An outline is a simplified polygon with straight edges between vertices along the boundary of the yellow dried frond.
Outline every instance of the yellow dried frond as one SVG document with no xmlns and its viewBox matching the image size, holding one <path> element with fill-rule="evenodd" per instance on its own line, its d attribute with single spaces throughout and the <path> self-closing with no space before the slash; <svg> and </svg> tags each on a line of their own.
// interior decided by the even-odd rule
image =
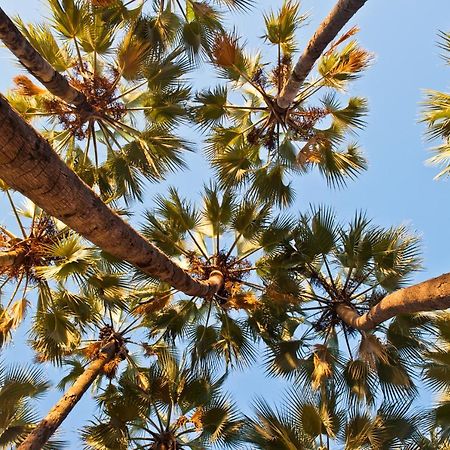
<svg viewBox="0 0 450 450">
<path fill-rule="evenodd" d="M 269 286 L 266 290 L 266 294 L 270 299 L 272 301 L 279 304 L 284 305 L 288 305 L 297 304 L 299 300 L 296 296 L 288 293 L 280 292 L 277 288 L 273 286 Z"/>
<path fill-rule="evenodd" d="M 29 302 L 24 298 L 15 302 L 14 303 L 10 309 L 12 320 L 13 318 L 12 328 L 15 328 L 21 323 L 25 316 L 26 310 L 29 304 Z"/>
<path fill-rule="evenodd" d="M 189 422 L 193 424 L 195 428 L 196 432 L 201 432 L 203 428 L 203 424 L 202 419 L 204 414 L 202 408 L 197 408 L 194 413 L 190 419 Z"/>
<path fill-rule="evenodd" d="M 112 379 L 115 375 L 118 367 L 122 359 L 120 355 L 116 355 L 115 358 L 110 361 L 103 366 L 103 372 L 108 378 Z"/>
<path fill-rule="evenodd" d="M 321 156 L 318 152 L 312 151 L 313 152 L 308 152 L 300 151 L 297 155 L 296 159 L 298 164 L 301 166 L 303 166 L 309 163 L 316 163 L 316 164 L 321 162 Z"/>
<path fill-rule="evenodd" d="M 214 61 L 218 66 L 224 67 L 231 67 L 238 62 L 239 55 L 238 38 L 235 36 L 227 34 L 222 34 L 217 36 L 212 50 Z"/>
<path fill-rule="evenodd" d="M 14 89 L 15 92 L 21 95 L 28 96 L 42 95 L 47 91 L 39 87 L 32 82 L 27 76 L 23 75 L 19 75 L 15 77 L 14 76 L 13 80 L 16 86 Z"/>
<path fill-rule="evenodd" d="M 341 72 L 355 73 L 359 72 L 364 69 L 368 66 L 372 58 L 372 54 L 362 48 L 355 48 L 353 51 L 349 52 L 347 57 L 343 58 L 339 67 Z"/>
<path fill-rule="evenodd" d="M 331 44 L 330 48 L 327 52 L 323 53 L 326 55 L 330 53 L 339 45 L 346 40 L 355 35 L 361 30 L 358 26 L 354 26 L 351 28 L 345 33 L 339 37 L 336 41 Z"/>
<path fill-rule="evenodd" d="M 150 387 L 150 383 L 147 377 L 144 373 L 140 372 L 138 372 L 136 376 L 136 380 L 137 384 L 142 390 L 147 391 L 148 391 L 149 387 Z"/>
<path fill-rule="evenodd" d="M 378 362 L 385 364 L 389 364 L 389 358 L 388 351 L 386 345 L 381 342 L 375 335 L 371 334 L 366 334 L 362 337 L 358 352 L 359 358 L 367 363 L 370 367 L 374 368 Z"/>
<path fill-rule="evenodd" d="M 319 73 L 324 79 L 325 85 L 333 87 L 337 89 L 345 89 L 347 83 L 359 77 L 360 73 L 369 66 L 373 58 L 373 54 L 360 47 L 355 40 L 349 42 L 341 49 L 335 49 L 331 50 L 321 58 L 318 68 Z"/>
<path fill-rule="evenodd" d="M 102 343 L 100 342 L 93 342 L 83 349 L 82 350 L 83 354 L 89 359 L 93 359 L 97 357 L 100 349 L 102 347 Z"/>
<path fill-rule="evenodd" d="M 323 381 L 331 377 L 333 373 L 333 369 L 331 363 L 330 364 L 331 356 L 326 345 L 316 345 L 316 350 L 313 355 L 313 360 L 314 368 L 312 374 L 312 389 L 318 389 L 321 385 Z"/>
<path fill-rule="evenodd" d="M 317 146 L 319 139 L 317 136 L 312 136 L 314 137 L 310 138 L 297 155 L 296 158 L 297 163 L 301 166 L 303 166 L 309 163 L 317 163 L 321 162 L 321 155 L 317 150 Z"/>
<path fill-rule="evenodd" d="M 224 306 L 226 308 L 237 309 L 254 310 L 259 303 L 258 299 L 253 292 L 249 291 L 239 291 L 230 296 Z"/>
<path fill-rule="evenodd" d="M 5 335 L 5 336 L 10 332 L 13 327 L 14 319 L 10 315 L 7 310 L 4 310 L 0 315 L 0 334 Z"/>
<path fill-rule="evenodd" d="M 136 315 L 147 315 L 161 310 L 165 308 L 170 302 L 172 298 L 172 294 L 167 292 L 165 293 L 156 294 L 153 299 L 141 304 L 132 311 Z"/>
<path fill-rule="evenodd" d="M 183 415 L 176 420 L 174 428 L 177 429 L 182 427 L 186 425 L 189 421 L 187 417 Z"/>
</svg>

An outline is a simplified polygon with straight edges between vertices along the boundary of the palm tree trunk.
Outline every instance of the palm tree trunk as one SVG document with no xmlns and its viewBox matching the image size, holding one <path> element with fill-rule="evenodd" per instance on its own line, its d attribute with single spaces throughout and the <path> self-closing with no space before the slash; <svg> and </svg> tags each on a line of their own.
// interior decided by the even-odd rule
<svg viewBox="0 0 450 450">
<path fill-rule="evenodd" d="M 339 0 L 332 10 L 319 27 L 309 42 L 305 50 L 298 61 L 293 70 L 288 81 L 277 99 L 278 106 L 282 109 L 287 109 L 294 100 L 307 76 L 309 75 L 315 63 L 329 44 L 357 11 L 365 4 L 367 0 Z"/>
<path fill-rule="evenodd" d="M 146 273 L 168 283 L 175 288 L 191 296 L 208 297 L 216 293 L 223 283 L 223 275 L 218 271 L 213 271 L 209 279 L 204 281 L 194 279 L 167 256 L 144 238 L 105 205 L 99 197 L 70 169 L 65 164 L 51 147 L 8 103 L 4 97 L 0 95 L 0 176 L 9 186 L 25 195 L 49 214 L 55 217 L 114 257 L 129 262 Z"/>
<path fill-rule="evenodd" d="M 98 376 L 106 364 L 113 359 L 117 351 L 117 345 L 115 341 L 110 341 L 101 349 L 99 355 L 85 370 L 77 379 L 70 389 L 69 388 L 63 396 L 51 409 L 47 415 L 16 449 L 18 450 L 37 450 L 41 449 L 82 397 L 87 390 Z"/>
<path fill-rule="evenodd" d="M 91 109 L 84 94 L 71 86 L 66 78 L 54 69 L 31 45 L 1 8 L 0 9 L 0 38 L 9 49 L 18 59 L 23 66 L 37 79 L 46 87 L 49 92 L 67 102 L 87 111 Z"/>
<path fill-rule="evenodd" d="M 408 314 L 428 311 L 443 310 L 450 307 L 450 272 L 440 276 L 394 292 L 388 295 L 363 315 L 359 315 L 357 311 L 349 305 L 341 304 L 337 306 L 336 311 L 340 318 L 351 327 L 359 330 L 366 331 L 372 330 L 379 324 L 389 319 L 401 314 Z"/>
</svg>

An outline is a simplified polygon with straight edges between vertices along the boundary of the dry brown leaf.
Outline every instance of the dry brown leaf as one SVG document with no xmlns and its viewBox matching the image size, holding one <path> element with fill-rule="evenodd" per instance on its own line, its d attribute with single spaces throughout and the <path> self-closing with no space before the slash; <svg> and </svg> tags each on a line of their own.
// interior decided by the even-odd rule
<svg viewBox="0 0 450 450">
<path fill-rule="evenodd" d="M 237 37 L 230 35 L 226 34 L 222 34 L 217 37 L 212 50 L 213 55 L 215 63 L 220 66 L 225 67 L 231 67 L 238 62 L 239 50 Z"/>
<path fill-rule="evenodd" d="M 313 355 L 313 360 L 314 368 L 312 374 L 312 385 L 313 389 L 317 389 L 321 386 L 322 382 L 331 377 L 333 373 L 333 369 L 331 363 L 330 364 L 331 356 L 327 347 L 319 344 L 315 346 L 316 350 Z"/>
<path fill-rule="evenodd" d="M 21 95 L 28 96 L 33 96 L 45 94 L 46 90 L 41 88 L 36 85 L 25 75 L 19 75 L 15 77 L 14 76 L 13 80 L 16 86 L 14 89 L 14 91 Z"/>
<path fill-rule="evenodd" d="M 371 334 L 366 334 L 362 336 L 360 345 L 358 350 L 359 358 L 367 363 L 370 367 L 374 368 L 378 362 L 385 364 L 389 364 L 389 360 L 388 351 L 386 345 L 381 342 L 375 335 Z"/>
</svg>

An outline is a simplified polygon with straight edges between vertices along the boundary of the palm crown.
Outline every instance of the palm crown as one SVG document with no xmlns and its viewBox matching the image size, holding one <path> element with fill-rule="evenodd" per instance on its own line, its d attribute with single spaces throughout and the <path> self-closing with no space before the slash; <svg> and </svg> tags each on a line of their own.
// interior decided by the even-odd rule
<svg viewBox="0 0 450 450">
<path fill-rule="evenodd" d="M 214 380 L 206 370 L 195 372 L 187 364 L 184 356 L 182 361 L 167 349 L 159 351 L 156 360 L 150 363 L 148 367 L 142 366 L 139 373 L 138 384 L 133 372 L 124 372 L 116 384 L 111 384 L 97 396 L 102 408 L 102 415 L 93 423 L 84 429 L 83 436 L 88 448 L 106 449 L 133 448 L 149 448 L 157 450 L 169 449 L 174 450 L 185 448 L 195 449 L 208 448 L 212 445 L 231 445 L 238 440 L 242 423 L 234 406 L 220 391 L 224 378 Z"/>
<path fill-rule="evenodd" d="M 151 180 L 161 179 L 166 173 L 183 165 L 183 153 L 188 144 L 174 134 L 176 123 L 186 118 L 185 103 L 189 97 L 189 88 L 181 80 L 190 65 L 174 40 L 175 30 L 166 30 L 156 17 L 141 16 L 142 4 L 118 1 L 102 3 L 51 0 L 49 4 L 52 17 L 51 25 L 27 25 L 20 20 L 16 21 L 23 34 L 42 55 L 58 70 L 66 75 L 71 85 L 86 96 L 91 111 L 86 111 L 66 103 L 35 85 L 24 74 L 15 78 L 16 87 L 9 95 L 9 100 L 27 119 L 46 118 L 52 126 L 44 133 L 54 147 L 89 185 L 95 185 L 106 201 L 122 196 L 140 198 L 143 186 L 142 176 Z"/>
<path fill-rule="evenodd" d="M 304 172 L 316 165 L 331 185 L 342 185 L 347 178 L 352 178 L 365 168 L 365 160 L 356 144 L 350 142 L 345 150 L 340 150 L 349 133 L 363 127 L 367 106 L 365 98 L 351 97 L 345 107 L 340 104 L 338 94 L 369 65 L 371 56 L 353 40 L 349 40 L 356 32 L 355 27 L 339 38 L 322 57 L 317 68 L 318 74 L 303 85 L 294 102 L 287 111 L 279 109 L 276 100 L 292 69 L 292 59 L 296 46 L 296 30 L 306 18 L 299 14 L 299 5 L 294 2 L 285 2 L 278 13 L 271 13 L 265 16 L 266 33 L 263 39 L 277 50 L 277 63 L 270 71 L 261 54 L 247 55 L 236 35 L 224 33 L 217 36 L 212 51 L 212 61 L 219 73 L 240 95 L 232 94 L 230 88 L 221 86 L 198 93 L 195 99 L 194 115 L 201 128 L 209 129 L 207 154 L 223 187 L 245 186 L 253 196 L 287 206 L 293 201 L 293 192 L 287 174 L 294 172 Z M 244 104 L 236 104 L 240 96 Z"/>
</svg>

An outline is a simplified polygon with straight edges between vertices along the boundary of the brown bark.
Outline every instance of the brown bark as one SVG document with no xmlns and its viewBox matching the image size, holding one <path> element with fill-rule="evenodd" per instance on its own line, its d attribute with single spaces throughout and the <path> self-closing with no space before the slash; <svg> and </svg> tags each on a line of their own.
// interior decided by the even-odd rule
<svg viewBox="0 0 450 450">
<path fill-rule="evenodd" d="M 329 14 L 321 24 L 309 42 L 305 50 L 298 61 L 293 70 L 288 81 L 277 99 L 278 106 L 283 109 L 287 109 L 294 100 L 307 76 L 308 76 L 316 62 L 322 54 L 325 49 L 356 12 L 365 4 L 367 0 L 339 0 Z"/>
<path fill-rule="evenodd" d="M 39 54 L 22 34 L 0 7 L 0 38 L 9 49 L 18 59 L 23 66 L 37 79 L 46 87 L 49 92 L 67 102 L 87 111 L 91 109 L 84 94 L 71 86 L 66 78 L 58 72 Z"/>
<path fill-rule="evenodd" d="M 341 304 L 337 306 L 336 311 L 340 318 L 346 323 L 353 328 L 365 331 L 370 330 L 389 319 L 401 314 L 408 314 L 420 312 L 440 310 L 450 308 L 450 272 L 412 286 L 398 290 L 388 295 L 363 315 L 359 315 L 357 311 L 349 305 Z"/>
<path fill-rule="evenodd" d="M 0 95 L 0 176 L 9 186 L 25 195 L 49 214 L 57 218 L 105 251 L 117 258 L 129 262 L 148 274 L 168 283 L 175 288 L 189 295 L 203 297 L 208 297 L 217 292 L 223 282 L 223 275 L 217 271 L 212 272 L 208 280 L 200 281 L 193 278 L 157 248 L 146 240 L 105 205 L 101 200 L 73 171 L 69 169 L 43 138 L 13 110 L 4 97 Z"/>
<path fill-rule="evenodd" d="M 115 341 L 110 341 L 101 349 L 99 355 L 85 370 L 77 379 L 73 385 L 68 389 L 62 397 L 51 409 L 47 415 L 16 449 L 18 450 L 37 450 L 41 449 L 71 411 L 100 373 L 105 365 L 114 358 L 117 350 L 117 345 Z"/>
</svg>

